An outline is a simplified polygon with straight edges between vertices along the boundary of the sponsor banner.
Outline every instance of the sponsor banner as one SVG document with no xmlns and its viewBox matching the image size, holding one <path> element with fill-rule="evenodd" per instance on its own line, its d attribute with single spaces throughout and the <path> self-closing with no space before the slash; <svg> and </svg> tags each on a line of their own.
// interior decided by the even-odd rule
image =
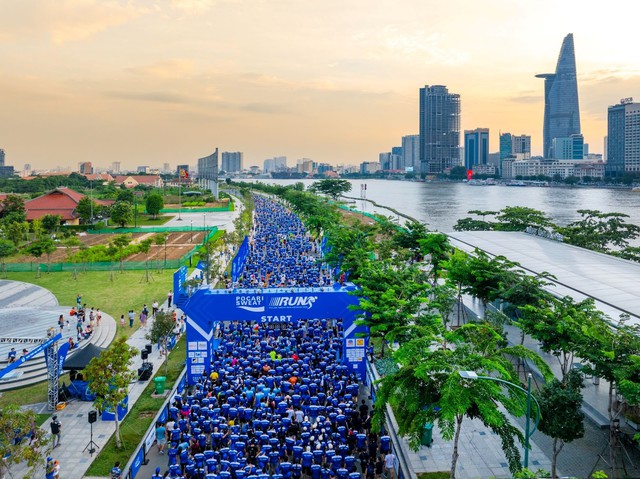
<svg viewBox="0 0 640 479">
<path fill-rule="evenodd" d="M 145 456 L 154 444 L 156 437 L 155 428 L 151 428 L 150 432 L 149 433 L 145 439 L 144 446 Z M 157 422 L 164 422 L 159 418 L 158 417 Z"/>
<path fill-rule="evenodd" d="M 237 281 L 241 271 L 244 267 L 247 257 L 249 253 L 249 241 L 246 235 L 234 258 L 232 262 L 232 272 L 231 270 L 232 281 Z"/>
<path fill-rule="evenodd" d="M 173 277 L 174 283 L 174 289 L 173 294 L 174 302 L 178 300 L 183 289 L 183 285 L 187 278 L 187 266 L 182 266 L 175 272 Z"/>
<path fill-rule="evenodd" d="M 141 447 L 136 455 L 135 459 L 131 465 L 130 472 L 130 477 L 131 479 L 135 479 L 135 478 L 141 467 L 144 461 L 144 449 Z"/>
</svg>

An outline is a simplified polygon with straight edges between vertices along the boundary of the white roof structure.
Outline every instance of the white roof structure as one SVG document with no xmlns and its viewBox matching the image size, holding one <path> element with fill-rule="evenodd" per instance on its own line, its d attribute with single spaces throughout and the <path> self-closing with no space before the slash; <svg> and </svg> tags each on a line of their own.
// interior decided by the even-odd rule
<svg viewBox="0 0 640 479">
<path fill-rule="evenodd" d="M 447 233 L 453 245 L 467 252 L 472 252 L 476 247 L 493 256 L 501 255 L 520 264 L 523 269 L 535 274 L 547 272 L 556 277 L 553 285 L 547 288 L 553 294 L 559 296 L 572 296 L 577 302 L 589 297 L 595 300 L 596 307 L 610 317 L 613 322 L 617 321 L 622 313 L 630 314 L 629 324 L 640 324 L 640 264 L 533 235 L 519 232 L 477 231 L 458 232 Z"/>
</svg>

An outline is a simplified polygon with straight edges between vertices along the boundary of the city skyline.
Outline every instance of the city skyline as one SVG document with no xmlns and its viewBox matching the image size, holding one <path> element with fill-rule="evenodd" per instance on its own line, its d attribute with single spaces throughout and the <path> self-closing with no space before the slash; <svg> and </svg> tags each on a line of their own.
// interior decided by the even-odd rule
<svg viewBox="0 0 640 479">
<path fill-rule="evenodd" d="M 602 152 L 609 106 L 640 91 L 640 70 L 628 60 L 633 57 L 634 31 L 616 26 L 627 2 L 612 2 L 592 13 L 585 3 L 568 2 L 560 4 L 547 0 L 530 4 L 493 0 L 482 6 L 459 0 L 447 5 L 431 2 L 404 1 L 400 4 L 339 3 L 332 0 L 319 5 L 284 0 L 262 3 L 222 0 L 125 1 L 69 0 L 53 4 L 43 0 L 0 4 L 0 50 L 3 60 L 0 148 L 6 150 L 7 162 L 19 169 L 26 162 L 39 169 L 86 162 L 106 167 L 119 160 L 127 170 L 142 164 L 192 164 L 218 147 L 223 151 L 243 151 L 245 166 L 262 164 L 264 159 L 283 154 L 292 159 L 309 157 L 318 162 L 353 164 L 372 160 L 404 136 L 418 133 L 418 89 L 425 85 L 444 85 L 461 96 L 461 129 L 490 128 L 490 152 L 498 151 L 499 131 L 532 135 L 532 155 L 542 154 L 543 91 L 534 74 L 553 70 L 560 42 L 569 33 L 574 33 L 582 130 L 591 152 Z"/>
</svg>

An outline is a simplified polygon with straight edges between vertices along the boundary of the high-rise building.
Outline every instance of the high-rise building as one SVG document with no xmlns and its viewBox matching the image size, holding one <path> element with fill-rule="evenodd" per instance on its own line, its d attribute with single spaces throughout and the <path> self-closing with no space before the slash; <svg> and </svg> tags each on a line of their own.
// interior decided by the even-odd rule
<svg viewBox="0 0 640 479">
<path fill-rule="evenodd" d="M 197 176 L 201 187 L 209 189 L 216 199 L 216 201 L 219 197 L 218 186 L 217 180 L 218 182 L 219 163 L 218 158 L 218 147 L 212 154 L 206 157 L 200 158 L 197 161 Z"/>
<path fill-rule="evenodd" d="M 421 173 L 432 174 L 437 174 L 460 164 L 460 94 L 449 93 L 447 87 L 440 85 L 426 86 L 420 89 L 420 117 L 419 121 L 420 149 L 419 155 L 421 167 Z"/>
<path fill-rule="evenodd" d="M 266 174 L 273 171 L 281 171 L 287 169 L 287 156 L 279 156 L 272 158 L 264 160 L 263 169 Z"/>
<path fill-rule="evenodd" d="M 317 165 L 312 159 L 306 158 L 302 158 L 297 160 L 297 167 L 296 171 L 299 173 L 303 173 L 312 174 Z"/>
<path fill-rule="evenodd" d="M 168 163 L 163 163 L 163 173 L 167 174 L 172 172 L 171 171 L 170 164 Z"/>
<path fill-rule="evenodd" d="M 555 73 L 538 74 L 536 77 L 545 79 L 544 93 L 545 101 L 543 132 L 543 157 L 548 158 L 554 158 L 553 150 L 553 138 L 568 138 L 572 135 L 581 133 L 575 56 L 573 34 L 568 34 L 563 41 L 556 67 Z"/>
<path fill-rule="evenodd" d="M 420 135 L 408 135 L 402 137 L 402 144 L 403 162 L 405 170 L 417 172 L 419 169 L 419 165 Z"/>
<path fill-rule="evenodd" d="M 144 166 L 137 166 L 137 172 L 140 173 L 146 174 L 149 173 L 150 167 L 146 165 L 142 165 Z"/>
<path fill-rule="evenodd" d="M 620 177 L 627 173 L 640 173 L 640 103 L 634 103 L 630 97 L 622 100 L 620 104 L 608 107 L 608 123 L 606 176 Z"/>
<path fill-rule="evenodd" d="M 79 173 L 82 174 L 92 174 L 93 172 L 93 167 L 91 162 L 83 162 L 79 163 Z"/>
<path fill-rule="evenodd" d="M 221 169 L 228 173 L 231 172 L 240 172 L 243 168 L 243 152 L 222 152 L 221 163 Z"/>
<path fill-rule="evenodd" d="M 554 159 L 561 160 L 580 160 L 584 159 L 584 138 L 582 134 L 574 134 L 567 138 L 554 138 L 552 142 L 552 150 L 554 155 Z"/>
<path fill-rule="evenodd" d="M 113 162 L 112 163 L 111 172 L 115 174 L 119 174 L 121 171 L 121 162 L 117 161 Z"/>
<path fill-rule="evenodd" d="M 489 149 L 489 128 L 476 128 L 478 129 L 464 131 L 464 156 L 465 160 L 464 165 L 467 170 L 473 170 L 475 165 L 485 165 L 488 163 Z"/>
<path fill-rule="evenodd" d="M 14 174 L 14 167 L 12 166 L 6 166 L 5 163 L 5 151 L 2 149 L 0 149 L 0 177 L 3 178 L 9 178 L 13 176 Z"/>
<path fill-rule="evenodd" d="M 500 159 L 501 161 L 508 157 L 511 157 L 513 154 L 513 136 L 509 133 L 500 133 L 499 138 L 499 145 Z"/>
<path fill-rule="evenodd" d="M 522 158 L 525 159 L 530 158 L 531 154 L 531 135 L 512 135 L 512 153 L 518 156 L 522 155 Z"/>
</svg>

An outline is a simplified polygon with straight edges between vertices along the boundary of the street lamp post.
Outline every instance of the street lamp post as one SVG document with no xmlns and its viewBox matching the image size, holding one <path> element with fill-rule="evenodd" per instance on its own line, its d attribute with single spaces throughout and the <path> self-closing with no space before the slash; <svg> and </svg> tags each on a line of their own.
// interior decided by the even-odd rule
<svg viewBox="0 0 640 479">
<path fill-rule="evenodd" d="M 92 183 L 92 179 L 90 182 L 90 223 L 93 224 L 93 196 L 92 194 L 93 190 Z"/>
<path fill-rule="evenodd" d="M 527 380 L 527 390 L 518 385 L 500 378 L 488 376 L 481 376 L 473 371 L 459 371 L 459 374 L 462 378 L 472 380 L 484 379 L 500 383 L 518 390 L 526 394 L 525 436 L 524 458 L 523 463 L 524 468 L 528 468 L 529 454 L 530 438 L 536 430 L 540 421 L 541 415 L 541 411 L 540 406 L 537 400 L 531 393 L 531 386 L 532 376 L 529 372 Z M 536 404 L 536 418 L 532 430 L 530 427 L 531 400 Z"/>
<path fill-rule="evenodd" d="M 193 220 L 190 220 L 190 232 L 191 236 L 190 241 L 192 244 L 193 240 Z"/>
</svg>

